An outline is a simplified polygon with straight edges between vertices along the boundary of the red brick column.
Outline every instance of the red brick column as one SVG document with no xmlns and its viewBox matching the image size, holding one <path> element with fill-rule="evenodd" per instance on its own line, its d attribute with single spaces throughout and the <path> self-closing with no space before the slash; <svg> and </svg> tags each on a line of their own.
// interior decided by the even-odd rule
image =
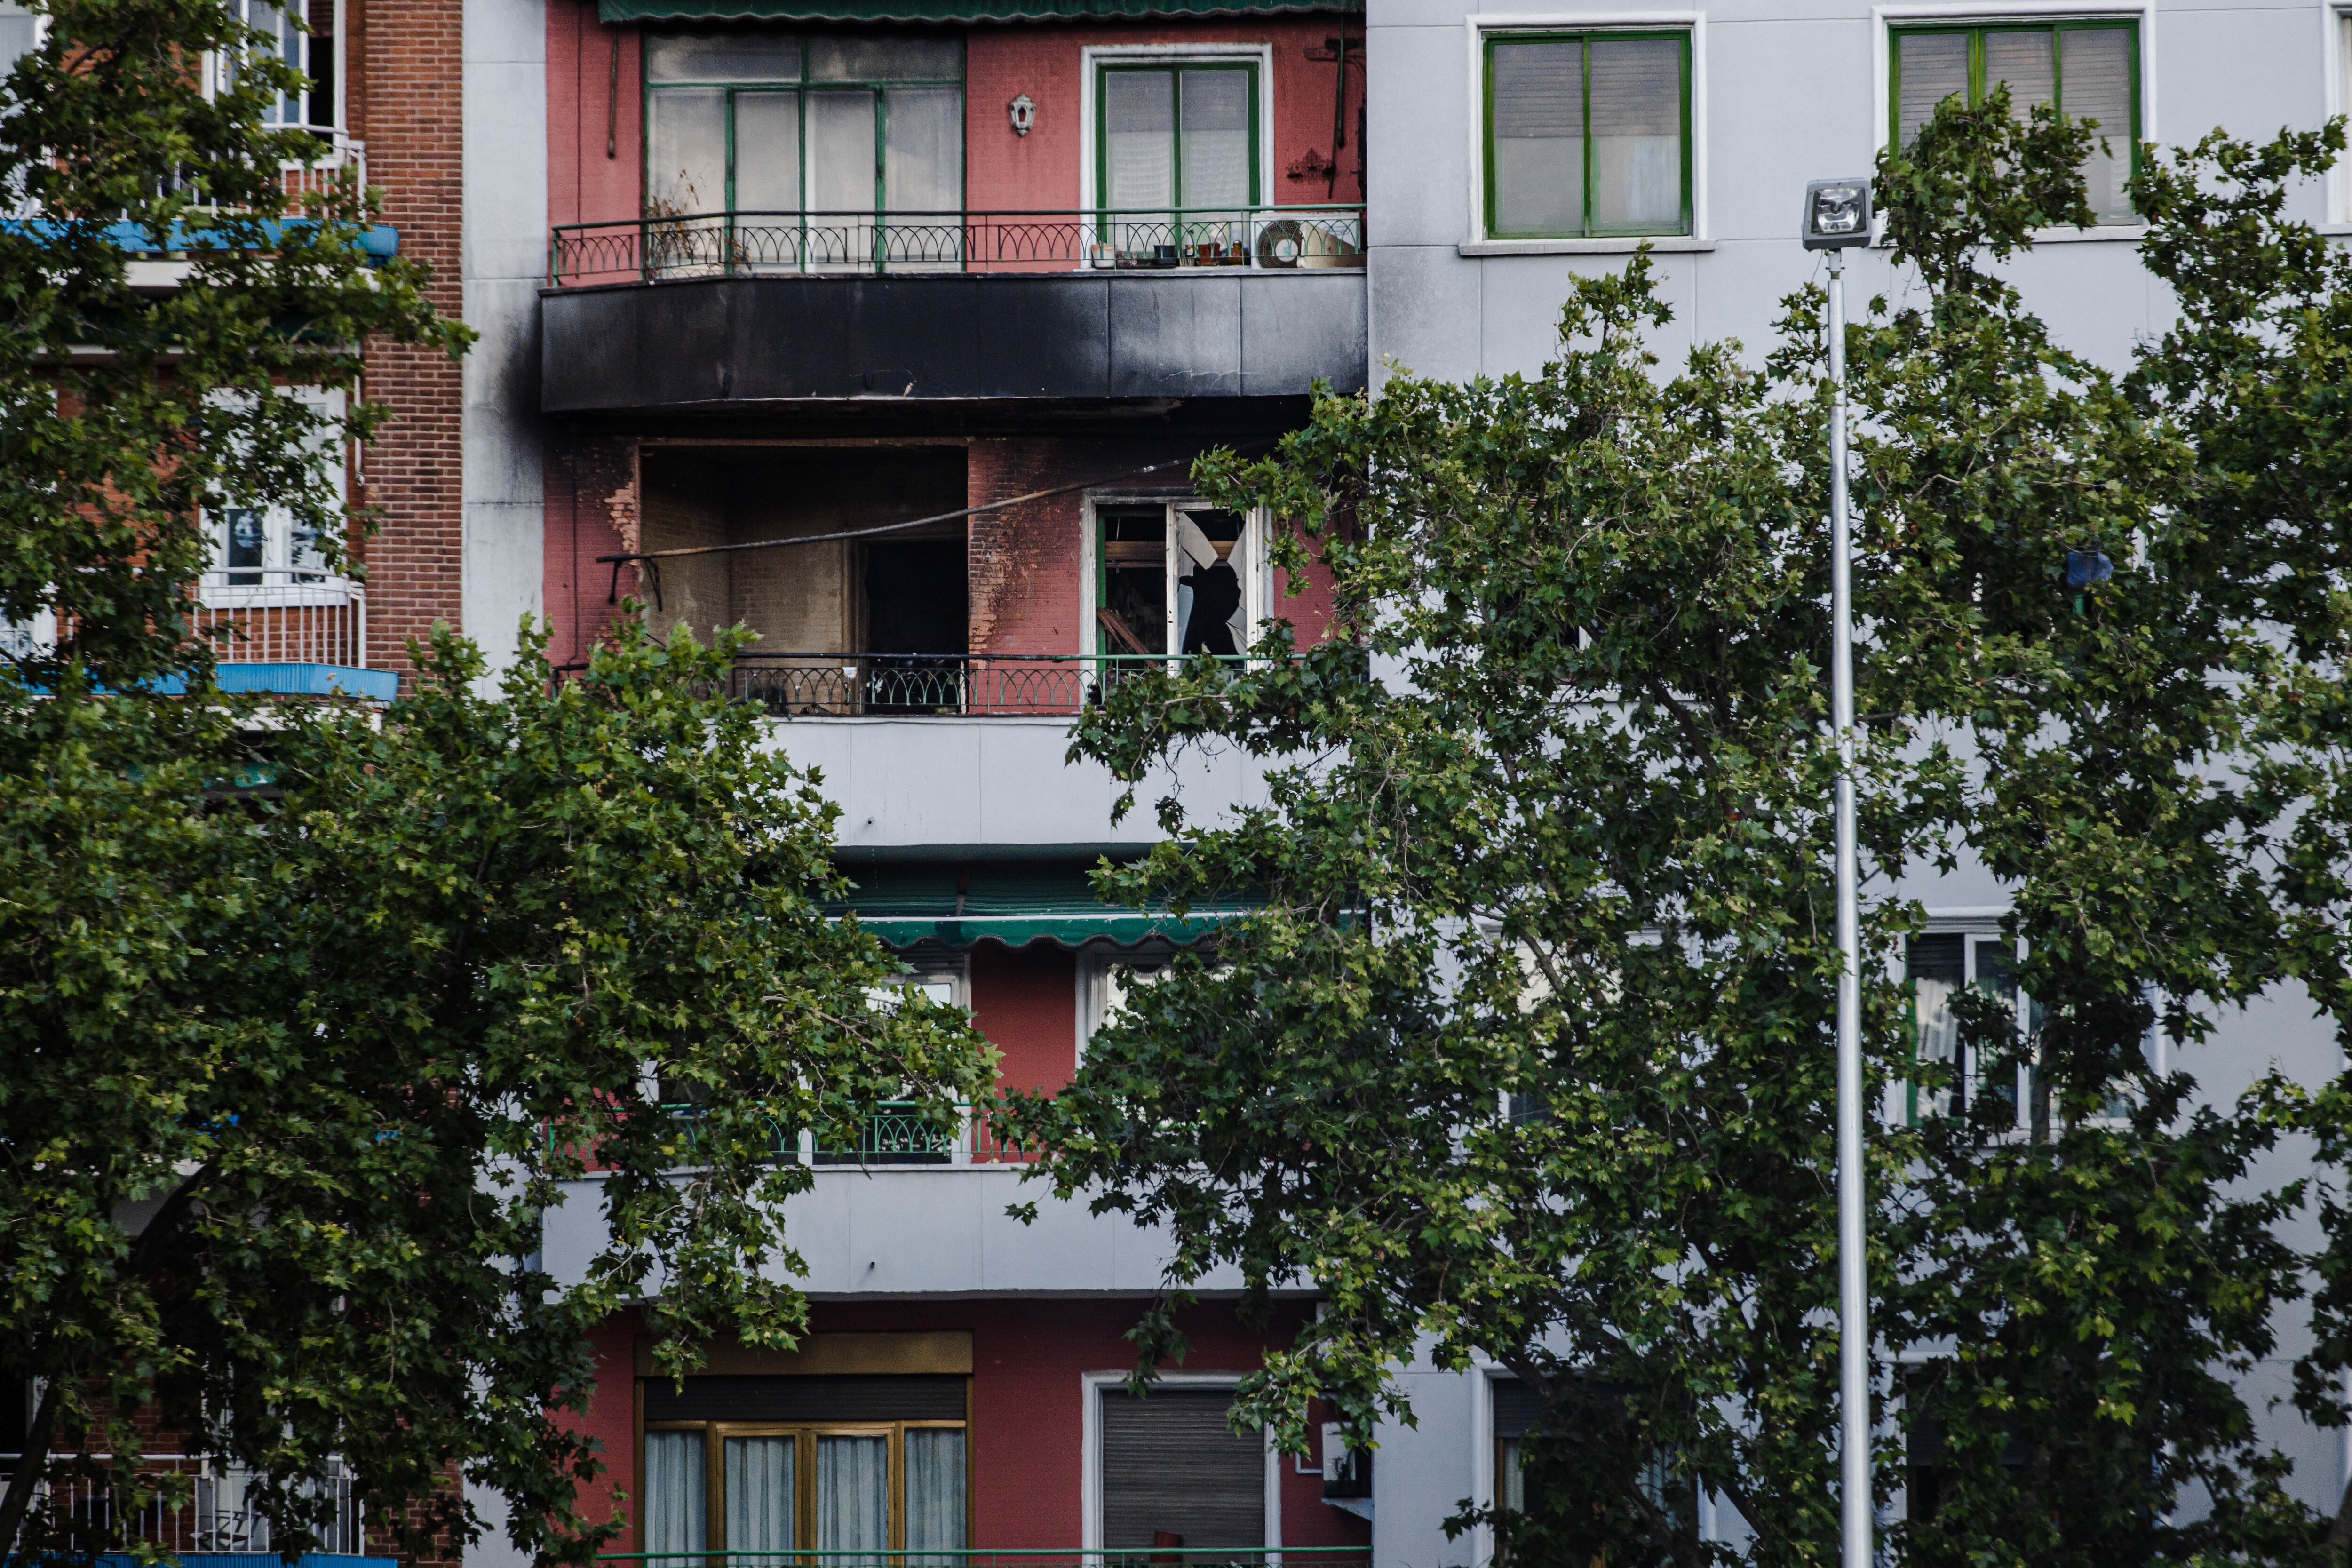
<svg viewBox="0 0 2352 1568">
<path fill-rule="evenodd" d="M 463 542 L 460 367 L 436 350 L 371 342 L 366 346 L 365 396 L 389 408 L 390 417 L 363 458 L 364 500 L 376 512 L 379 531 L 367 546 L 370 666 L 408 670 L 407 643 L 426 637 L 437 619 L 461 630 Z M 401 253 L 431 268 L 429 295 L 436 310 L 452 319 L 462 312 L 461 266 L 462 140 L 462 0 L 352 0 L 346 12 L 347 117 L 353 133 L 366 143 L 370 182 L 383 190 L 383 220 L 399 229 Z"/>
</svg>

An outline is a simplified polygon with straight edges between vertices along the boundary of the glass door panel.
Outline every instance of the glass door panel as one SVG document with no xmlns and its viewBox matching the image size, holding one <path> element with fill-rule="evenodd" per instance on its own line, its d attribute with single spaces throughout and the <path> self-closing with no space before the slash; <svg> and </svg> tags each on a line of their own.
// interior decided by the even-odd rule
<svg viewBox="0 0 2352 1568">
<path fill-rule="evenodd" d="M 904 1433 L 906 1474 L 905 1535 L 908 1568 L 955 1568 L 959 1559 L 947 1554 L 960 1552 L 965 1546 L 966 1490 L 965 1432 L 960 1427 L 909 1427 Z M 942 1553 L 936 1556 L 914 1555 L 925 1552 Z"/>
<path fill-rule="evenodd" d="M 1158 246 L 1176 243 L 1168 212 L 1176 203 L 1175 75 L 1166 70 L 1109 70 L 1103 75 L 1104 172 L 1101 195 L 1106 207 L 1122 216 L 1113 223 L 1107 239 L 1125 255 L 1151 258 Z"/>
<path fill-rule="evenodd" d="M 734 209 L 737 213 L 736 243 L 741 263 L 755 269 L 793 269 L 799 265 L 802 158 L 799 95 L 792 91 L 738 91 L 735 96 L 734 144 Z"/>
<path fill-rule="evenodd" d="M 830 1568 L 882 1568 L 889 1531 L 888 1436 L 879 1435 L 820 1435 L 816 1440 L 815 1548 L 828 1553 L 876 1553 L 869 1557 L 828 1557 Z"/>
<path fill-rule="evenodd" d="M 790 1436 L 729 1437 L 724 1442 L 726 1545 L 730 1553 L 744 1553 L 730 1559 L 731 1568 L 781 1568 L 782 1555 L 794 1549 L 795 1443 Z"/>
<path fill-rule="evenodd" d="M 719 88 L 680 88 L 654 91 L 648 98 L 646 218 L 670 220 L 723 212 L 727 205 L 726 89 Z M 721 216 L 648 223 L 645 235 L 646 266 L 673 275 L 681 270 L 716 269 L 721 262 L 726 222 Z"/>
<path fill-rule="evenodd" d="M 707 1547 L 706 1476 L 705 1434 L 698 1431 L 657 1431 L 646 1433 L 643 1528 L 647 1568 L 704 1568 L 698 1554 Z"/>
<path fill-rule="evenodd" d="M 1182 241 L 1187 260 L 1211 263 L 1230 260 L 1232 247 L 1246 244 L 1245 212 L 1232 209 L 1247 208 L 1253 197 L 1251 72 L 1246 68 L 1186 69 L 1180 73 L 1181 101 L 1178 197 L 1187 213 Z"/>
<path fill-rule="evenodd" d="M 807 130 L 809 147 L 809 260 L 814 266 L 871 266 L 875 258 L 872 214 L 877 210 L 878 174 L 876 128 L 876 94 L 871 89 L 812 91 L 807 100 Z"/>
<path fill-rule="evenodd" d="M 961 92 L 957 88 L 892 87 L 885 94 L 884 195 L 887 205 L 887 260 L 896 265 L 956 268 L 962 260 L 961 183 L 963 159 Z M 946 216 L 927 221 L 926 213 Z"/>
</svg>

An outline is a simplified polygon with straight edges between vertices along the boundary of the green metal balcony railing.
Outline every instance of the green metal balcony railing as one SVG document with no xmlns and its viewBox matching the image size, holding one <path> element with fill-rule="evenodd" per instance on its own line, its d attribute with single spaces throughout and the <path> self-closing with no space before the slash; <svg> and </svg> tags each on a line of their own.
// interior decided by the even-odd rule
<svg viewBox="0 0 2352 1568">
<path fill-rule="evenodd" d="M 622 1568 L 1370 1568 L 1371 1552 L 1367 1546 L 1180 1548 L 1158 1546 L 1113 1546 L 1097 1548 L 1006 1548 L 656 1552 L 602 1554 L 594 1561 Z"/>
<path fill-rule="evenodd" d="M 1236 268 L 1278 270 L 1363 267 L 1366 211 L 1360 204 L 1126 211 L 1071 209 L 982 212 L 824 212 L 752 211 L 678 215 L 558 226 L 551 232 L 549 282 L 558 287 L 713 277 L 863 273 L 998 273 Z"/>
<path fill-rule="evenodd" d="M 943 1130 L 918 1101 L 884 1102 L 861 1120 L 853 1141 L 845 1143 L 816 1137 L 805 1141 L 779 1128 L 769 1135 L 769 1153 L 777 1160 L 804 1161 L 821 1166 L 980 1165 L 1026 1163 L 1035 1156 L 1000 1137 L 989 1122 L 990 1106 L 954 1105 L 955 1125 Z M 693 1104 L 678 1103 L 661 1108 L 684 1137 L 689 1155 L 699 1142 L 703 1111 Z"/>
</svg>

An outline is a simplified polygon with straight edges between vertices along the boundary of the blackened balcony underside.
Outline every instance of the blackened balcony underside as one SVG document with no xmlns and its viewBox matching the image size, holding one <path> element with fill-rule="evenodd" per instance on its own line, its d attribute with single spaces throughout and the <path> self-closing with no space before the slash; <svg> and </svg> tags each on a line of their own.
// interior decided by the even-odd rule
<svg viewBox="0 0 2352 1568">
<path fill-rule="evenodd" d="M 548 413 L 721 410 L 763 405 L 1082 402 L 1302 397 L 1318 378 L 1343 393 L 1366 385 L 1367 340 L 1364 275 L 1352 268 L 1269 272 L 1237 268 L 1229 272 L 1074 272 L 1047 274 L 734 277 L 547 289 L 542 295 L 542 402 Z"/>
</svg>

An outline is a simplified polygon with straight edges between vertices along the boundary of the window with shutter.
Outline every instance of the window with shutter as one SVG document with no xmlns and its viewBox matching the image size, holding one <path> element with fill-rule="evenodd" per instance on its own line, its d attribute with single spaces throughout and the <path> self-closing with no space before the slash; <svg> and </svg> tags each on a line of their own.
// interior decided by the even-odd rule
<svg viewBox="0 0 2352 1568">
<path fill-rule="evenodd" d="M 1160 1387 L 1140 1399 L 1118 1385 L 1101 1390 L 1101 1544 L 1107 1548 L 1262 1548 L 1265 1543 L 1265 1447 L 1260 1433 L 1235 1434 L 1229 1424 L 1231 1388 Z"/>
<path fill-rule="evenodd" d="M 2137 164 L 2139 132 L 2138 26 L 2131 20 L 2098 19 L 2074 23 L 1954 25 L 1898 28 L 1891 34 L 1891 130 L 1898 144 L 1907 144 L 1945 99 L 1958 96 L 1971 106 L 2004 83 L 2019 115 L 2046 105 L 2071 118 L 2095 122 L 2098 139 L 2083 165 L 2089 207 L 2102 223 L 2135 222 L 2126 184 Z"/>
<path fill-rule="evenodd" d="M 1500 33 L 1486 40 L 1486 231 L 1495 238 L 1688 234 L 1691 230 L 1690 35 L 1675 32 Z"/>
</svg>

